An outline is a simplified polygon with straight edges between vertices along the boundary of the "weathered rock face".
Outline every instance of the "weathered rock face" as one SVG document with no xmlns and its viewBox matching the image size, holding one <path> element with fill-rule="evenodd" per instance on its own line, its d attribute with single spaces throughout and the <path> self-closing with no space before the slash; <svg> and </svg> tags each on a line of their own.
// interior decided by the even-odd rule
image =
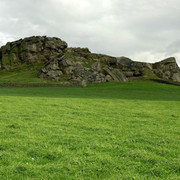
<svg viewBox="0 0 180 180">
<path fill-rule="evenodd" d="M 170 80 L 180 82 L 180 70 L 174 58 L 169 58 L 160 62 L 152 64 L 150 63 L 137 62 L 130 59 L 126 57 L 120 57 L 118 58 L 105 55 L 91 53 L 88 48 L 67 48 L 67 43 L 58 38 L 52 38 L 44 36 L 35 36 L 27 38 L 18 40 L 18 41 L 8 43 L 0 48 L 0 69 L 13 70 L 13 68 L 21 64 L 31 64 L 38 63 L 38 68 L 39 72 L 37 74 L 38 77 L 58 81 L 67 81 L 72 82 L 76 84 L 82 84 L 82 86 L 85 86 L 86 82 L 94 82 L 121 81 L 125 82 L 131 79 L 137 79 L 146 77 L 150 78 L 150 75 L 161 78 L 166 80 Z"/>
<path fill-rule="evenodd" d="M 180 68 L 178 66 L 174 57 L 169 57 L 171 58 L 168 58 L 159 62 L 153 64 L 153 70 L 156 75 L 161 78 L 167 80 L 171 80 L 176 82 L 180 82 Z"/>
<path fill-rule="evenodd" d="M 124 82 L 128 80 L 121 70 L 117 68 L 117 60 L 116 58 L 104 55 L 100 55 L 91 53 L 88 48 L 67 48 L 65 54 L 60 58 L 55 58 L 56 60 L 49 61 L 40 71 L 39 73 L 39 77 L 42 77 L 50 79 L 61 80 L 64 76 L 65 78 L 66 76 L 67 80 L 81 81 L 85 80 L 88 82 L 93 82 L 100 83 L 98 82 L 117 81 L 124 81 Z M 59 69 L 62 73 L 58 74 L 56 72 L 56 79 L 52 73 L 55 73 L 54 71 L 58 71 L 58 69 L 57 68 L 54 70 L 52 67 L 51 69 L 53 62 L 56 68 L 58 64 Z M 51 72 L 51 75 L 50 74 L 49 72 Z"/>
<path fill-rule="evenodd" d="M 118 59 L 117 57 L 117 62 L 118 68 L 122 70 L 123 74 L 128 78 L 136 77 L 140 77 L 144 75 L 145 69 L 148 69 L 152 71 L 152 64 L 150 63 L 139 62 L 133 61 L 130 59 L 126 57 L 119 57 Z"/>
<path fill-rule="evenodd" d="M 35 36 L 27 38 L 18 40 L 18 41 L 8 43 L 4 46 L 1 47 L 0 52 L 1 56 L 0 60 L 1 64 L 0 69 L 8 69 L 12 68 L 17 65 L 24 63 L 30 64 L 36 62 L 40 62 L 40 61 L 44 62 L 48 62 L 52 56 L 61 55 L 63 55 L 64 51 L 67 47 L 67 43 L 58 38 L 52 38 L 44 36 L 43 37 L 39 36 Z"/>
<path fill-rule="evenodd" d="M 101 71 L 100 63 L 96 62 L 93 65 L 92 63 L 92 67 L 86 67 L 86 62 L 84 62 L 85 59 L 79 56 L 80 57 L 67 57 L 67 55 L 65 55 L 60 58 L 57 58 L 57 57 L 53 60 L 48 62 L 40 71 L 39 73 L 39 77 L 40 77 L 57 80 L 63 80 L 64 77 L 68 78 L 66 80 L 82 81 L 85 80 L 88 82 L 104 82 L 106 81 L 105 76 Z M 57 74 L 58 70 L 61 73 Z M 56 74 L 56 77 L 54 77 L 54 74 Z M 51 73 L 51 74 L 49 73 L 50 71 Z"/>
<path fill-rule="evenodd" d="M 118 82 L 119 81 L 126 82 L 128 80 L 124 74 L 121 70 L 116 68 L 107 67 L 105 68 L 104 69 L 104 73 L 108 76 L 112 78 L 110 79 Z"/>
</svg>

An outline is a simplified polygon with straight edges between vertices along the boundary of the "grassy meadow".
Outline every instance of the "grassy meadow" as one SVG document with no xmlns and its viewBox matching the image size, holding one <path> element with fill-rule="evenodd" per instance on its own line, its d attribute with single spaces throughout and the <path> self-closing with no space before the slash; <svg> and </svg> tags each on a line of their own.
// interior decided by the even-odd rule
<svg viewBox="0 0 180 180">
<path fill-rule="evenodd" d="M 0 87 L 0 180 L 70 180 L 99 179 L 110 180 L 157 179 L 180 180 L 180 86 L 176 86 L 159 83 L 151 81 L 133 81 L 125 83 L 114 83 L 90 84 L 87 88 L 75 87 Z"/>
</svg>

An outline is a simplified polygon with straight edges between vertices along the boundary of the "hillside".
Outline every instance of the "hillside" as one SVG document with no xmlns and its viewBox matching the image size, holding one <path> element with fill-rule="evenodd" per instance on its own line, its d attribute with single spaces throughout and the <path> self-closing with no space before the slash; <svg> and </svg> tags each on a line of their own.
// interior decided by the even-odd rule
<svg viewBox="0 0 180 180">
<path fill-rule="evenodd" d="M 157 63 L 146 63 L 134 61 L 126 57 L 115 57 L 99 54 L 91 53 L 88 48 L 69 48 L 66 42 L 58 38 L 55 38 L 43 36 L 34 36 L 12 42 L 10 42 L 0 48 L 0 83 L 5 83 L 56 83 L 73 82 L 79 84 L 94 83 L 116 81 L 120 81 L 124 82 L 135 79 L 159 79 L 171 82 L 180 83 L 180 70 L 176 62 L 175 58 L 171 57 Z"/>
</svg>

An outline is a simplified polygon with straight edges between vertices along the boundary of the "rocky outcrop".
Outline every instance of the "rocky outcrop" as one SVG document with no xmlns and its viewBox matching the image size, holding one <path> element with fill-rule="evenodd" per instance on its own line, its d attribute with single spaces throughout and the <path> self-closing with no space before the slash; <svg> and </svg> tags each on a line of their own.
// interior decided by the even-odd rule
<svg viewBox="0 0 180 180">
<path fill-rule="evenodd" d="M 57 57 L 53 60 L 48 62 L 40 71 L 39 73 L 39 77 L 47 78 L 49 79 L 60 80 L 64 78 L 62 77 L 66 77 L 70 78 L 67 80 L 76 80 L 80 81 L 85 80 L 88 82 L 95 82 L 95 83 L 111 81 L 122 81 L 124 82 L 128 80 L 121 70 L 118 68 L 117 64 L 117 60 L 116 58 L 104 55 L 99 55 L 91 53 L 88 48 L 67 48 L 65 54 L 61 58 L 57 58 Z M 56 71 L 60 71 L 59 75 Z M 56 77 L 53 76 L 56 74 Z"/>
<path fill-rule="evenodd" d="M 137 62 L 130 59 L 126 57 L 113 57 L 105 55 L 99 54 L 91 53 L 88 48 L 68 48 L 66 42 L 58 38 L 54 38 L 43 36 L 34 36 L 27 38 L 18 40 L 18 41 L 8 43 L 0 48 L 0 70 L 4 69 L 8 71 L 8 70 L 13 71 L 14 68 L 22 64 L 36 64 L 38 77 L 52 80 L 56 81 L 71 82 L 75 84 L 81 84 L 81 86 L 85 86 L 87 82 L 96 82 L 94 83 L 113 81 L 120 81 L 125 82 L 132 79 L 147 78 L 155 78 L 159 77 L 165 80 L 169 80 L 177 82 L 180 82 L 180 71 L 178 66 L 176 63 L 175 58 L 169 58 L 154 64 L 150 63 Z"/>
<path fill-rule="evenodd" d="M 63 80 L 64 77 L 68 77 L 67 81 L 68 80 L 81 81 L 85 80 L 88 82 L 106 82 L 105 76 L 101 71 L 99 66 L 101 65 L 97 63 L 92 64 L 92 67 L 85 67 L 83 62 L 79 61 L 73 61 L 73 59 L 72 58 L 68 58 L 65 56 L 60 57 L 62 58 L 57 58 L 54 60 L 47 63 L 39 72 L 39 77 L 54 80 Z"/>
<path fill-rule="evenodd" d="M 62 56 L 64 53 L 64 51 L 67 47 L 67 43 L 58 38 L 54 38 L 43 36 L 34 36 L 28 38 L 17 40 L 19 41 L 11 42 L 7 43 L 6 45 L 1 47 L 0 51 L 1 57 L 1 61 L 0 59 L 1 64 L 0 69 L 12 69 L 17 65 L 24 63 L 31 64 L 31 63 L 44 62 L 42 63 L 48 62 L 51 58 L 53 56 L 57 56 L 55 55 Z"/>
<path fill-rule="evenodd" d="M 178 66 L 174 57 L 169 57 L 171 58 L 168 58 L 159 62 L 153 64 L 153 70 L 156 75 L 161 78 L 165 80 L 171 80 L 176 82 L 180 82 L 180 68 Z"/>
<path fill-rule="evenodd" d="M 121 69 L 124 74 L 127 78 L 138 77 L 142 77 L 144 75 L 145 69 L 150 69 L 148 70 L 152 71 L 152 64 L 150 63 L 139 62 L 133 61 L 130 59 L 126 57 L 121 57 L 117 58 L 117 60 L 118 68 Z"/>
</svg>

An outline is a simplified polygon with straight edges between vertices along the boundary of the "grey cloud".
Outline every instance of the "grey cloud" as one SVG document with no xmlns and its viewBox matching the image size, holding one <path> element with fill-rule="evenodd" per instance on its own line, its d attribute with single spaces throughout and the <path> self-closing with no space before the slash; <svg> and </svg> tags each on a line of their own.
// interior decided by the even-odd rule
<svg viewBox="0 0 180 180">
<path fill-rule="evenodd" d="M 0 21 L 1 25 L 0 30 L 0 46 L 4 43 L 6 38 L 8 41 L 12 39 L 17 39 L 33 35 L 40 35 L 57 36 L 68 42 L 69 46 L 74 46 L 89 47 L 91 51 L 101 53 L 108 54 L 114 56 L 119 56 L 124 55 L 136 59 L 142 58 L 142 61 L 155 61 L 155 57 L 158 60 L 167 56 L 171 56 L 175 55 L 178 61 L 180 60 L 180 56 L 178 52 L 179 43 L 175 43 L 180 37 L 179 31 L 180 27 L 179 18 L 180 20 L 180 14 L 179 10 L 180 2 L 179 0 L 162 0 L 164 1 L 150 0 L 146 1 L 142 0 L 78 0 L 24 0 L 18 0 L 14 1 L 10 0 L 0 0 Z"/>
<path fill-rule="evenodd" d="M 172 54 L 180 52 L 180 39 L 176 41 L 175 41 L 168 46 L 167 48 L 167 52 L 170 54 Z"/>
</svg>

